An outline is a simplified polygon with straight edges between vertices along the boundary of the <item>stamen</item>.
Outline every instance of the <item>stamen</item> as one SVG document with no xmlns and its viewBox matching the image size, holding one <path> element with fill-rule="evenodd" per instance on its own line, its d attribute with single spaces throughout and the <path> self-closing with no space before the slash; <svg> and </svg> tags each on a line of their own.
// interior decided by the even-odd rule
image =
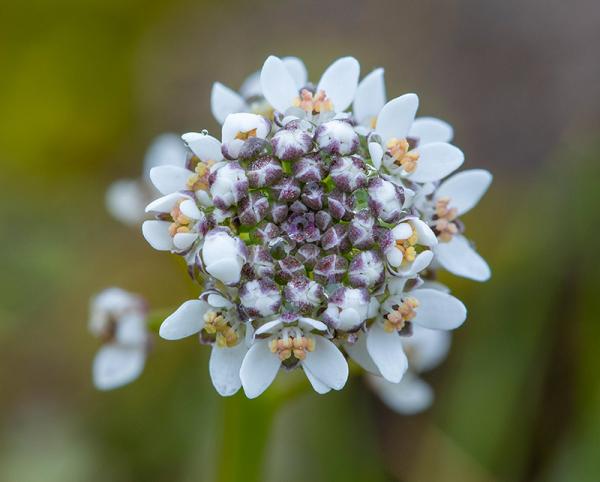
<svg viewBox="0 0 600 482">
<path fill-rule="evenodd" d="M 418 299 L 411 297 L 407 297 L 401 305 L 396 305 L 393 307 L 394 311 L 388 313 L 384 319 L 384 330 L 389 333 L 402 330 L 407 322 L 412 321 L 416 315 L 416 310 L 419 305 Z"/>
<path fill-rule="evenodd" d="M 299 96 L 293 101 L 293 105 L 300 108 L 306 112 L 315 115 L 324 112 L 329 112 L 333 110 L 333 105 L 331 100 L 326 95 L 325 91 L 321 90 L 314 94 L 306 89 L 302 89 Z"/>
<path fill-rule="evenodd" d="M 238 131 L 236 135 L 235 134 L 235 139 L 242 140 L 246 140 L 252 137 L 256 137 L 257 133 L 257 128 L 255 128 L 248 131 Z"/>
<path fill-rule="evenodd" d="M 169 235 L 174 236 L 178 233 L 185 233 L 190 232 L 190 227 L 192 220 L 183 214 L 180 209 L 180 205 L 183 200 L 178 202 L 171 211 L 170 215 L 173 221 L 169 227 Z"/>
<path fill-rule="evenodd" d="M 419 155 L 415 150 L 411 150 L 409 142 L 405 139 L 392 138 L 388 141 L 387 146 L 388 151 L 394 160 L 395 164 L 402 167 L 407 173 L 413 173 L 416 169 Z"/>
<path fill-rule="evenodd" d="M 209 187 L 209 183 L 208 180 L 210 172 L 210 167 L 215 164 L 215 161 L 211 160 L 197 162 L 198 163 L 195 168 L 195 173 L 190 176 L 187 181 L 187 186 L 190 190 L 197 191 L 208 191 Z"/>
<path fill-rule="evenodd" d="M 230 324 L 220 312 L 214 311 L 211 310 L 204 315 L 205 324 L 203 330 L 210 335 L 215 335 L 215 342 L 217 346 L 221 348 L 234 346 L 238 343 L 239 337 L 237 332 Z"/>
<path fill-rule="evenodd" d="M 406 239 L 396 240 L 395 244 L 397 249 L 401 251 L 403 255 L 403 260 L 410 262 L 414 261 L 417 255 L 417 252 L 414 246 L 418 243 L 418 236 L 416 231 L 411 225 L 412 232 L 411 236 Z"/>
<path fill-rule="evenodd" d="M 305 360 L 307 353 L 315 350 L 315 343 L 314 338 L 305 336 L 300 332 L 288 336 L 288 333 L 282 332 L 282 337 L 270 341 L 269 346 L 271 352 L 276 353 L 282 362 L 291 358 L 300 361 Z"/>
<path fill-rule="evenodd" d="M 451 198 L 445 197 L 437 200 L 435 207 L 435 228 L 438 233 L 438 239 L 443 242 L 449 242 L 458 231 L 458 225 L 454 222 L 457 217 L 457 208 L 448 208 Z"/>
</svg>

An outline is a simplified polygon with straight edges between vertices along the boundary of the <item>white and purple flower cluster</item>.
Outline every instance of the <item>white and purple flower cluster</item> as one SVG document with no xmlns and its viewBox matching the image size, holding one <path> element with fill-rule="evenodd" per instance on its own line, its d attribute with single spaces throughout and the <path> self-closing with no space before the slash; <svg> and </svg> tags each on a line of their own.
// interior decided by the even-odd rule
<svg viewBox="0 0 600 482">
<path fill-rule="evenodd" d="M 492 175 L 480 169 L 453 174 L 463 163 L 463 153 L 452 144 L 452 128 L 443 120 L 416 116 L 419 100 L 415 94 L 406 94 L 386 102 L 382 68 L 372 72 L 359 82 L 359 64 L 352 56 L 338 59 L 326 69 L 317 84 L 310 83 L 303 63 L 297 58 L 268 57 L 260 72 L 250 77 L 238 93 L 216 82 L 211 98 L 214 117 L 222 124 L 221 140 L 202 132 L 182 135 L 189 152 L 185 164 L 161 164 L 150 169 L 150 179 L 162 196 L 145 207 L 156 219 L 144 221 L 143 234 L 152 247 L 183 256 L 190 274 L 204 290 L 197 299 L 187 301 L 161 324 L 160 335 L 169 341 L 197 334 L 201 342 L 212 346 L 209 368 L 215 389 L 226 397 L 243 388 L 249 398 L 257 397 L 273 382 L 279 371 L 301 369 L 318 394 L 343 388 L 348 378 L 348 357 L 378 378 L 372 384 L 386 387 L 387 393 L 406 392 L 407 381 L 420 386 L 422 401 L 431 398 L 416 374 L 432 366 L 431 359 L 441 359 L 449 343 L 436 342 L 438 332 L 447 341 L 447 332 L 460 326 L 466 318 L 465 306 L 434 280 L 438 269 L 483 282 L 491 275 L 488 267 L 466 238 L 460 216 L 475 206 L 490 184 Z M 385 384 L 397 384 L 398 390 Z"/>
</svg>

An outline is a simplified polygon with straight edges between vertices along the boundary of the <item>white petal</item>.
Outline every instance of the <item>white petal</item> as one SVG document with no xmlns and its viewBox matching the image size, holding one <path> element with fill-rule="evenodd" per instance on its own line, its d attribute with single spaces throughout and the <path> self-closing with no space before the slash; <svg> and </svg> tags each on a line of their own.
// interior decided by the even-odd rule
<svg viewBox="0 0 600 482">
<path fill-rule="evenodd" d="M 280 367 L 281 363 L 277 355 L 271 352 L 268 345 L 270 340 L 258 340 L 251 346 L 242 363 L 240 371 L 240 376 L 245 393 L 248 398 L 256 398 L 268 388 L 275 378 Z"/>
<path fill-rule="evenodd" d="M 360 314 L 355 308 L 347 308 L 340 311 L 339 318 L 339 325 L 336 327 L 342 330 L 346 330 L 354 328 L 362 321 Z"/>
<path fill-rule="evenodd" d="M 213 385 L 217 391 L 222 396 L 230 396 L 236 393 L 241 386 L 240 371 L 241 365 L 247 352 L 246 345 L 242 342 L 235 346 L 227 348 L 221 348 L 214 344 L 212 349 L 209 364 L 209 371 Z"/>
<path fill-rule="evenodd" d="M 450 142 L 453 137 L 453 129 L 449 124 L 439 119 L 431 117 L 421 117 L 416 119 L 409 131 L 409 137 L 418 139 L 418 147 L 432 142 Z"/>
<path fill-rule="evenodd" d="M 395 268 L 399 267 L 402 263 L 403 259 L 403 254 L 394 244 L 391 248 L 386 251 L 386 257 L 390 265 Z"/>
<path fill-rule="evenodd" d="M 143 235 L 146 240 L 154 249 L 166 251 L 174 249 L 173 240 L 169 233 L 169 227 L 171 223 L 166 221 L 148 220 L 143 223 L 142 230 Z"/>
<path fill-rule="evenodd" d="M 299 320 L 299 324 L 306 325 L 304 328 L 310 330 L 327 331 L 327 325 L 326 325 L 322 322 L 321 321 L 310 318 L 304 317 L 300 317 Z"/>
<path fill-rule="evenodd" d="M 317 91 L 323 90 L 333 103 L 336 112 L 340 112 L 345 110 L 349 107 L 353 100 L 356 92 L 360 71 L 360 67 L 358 61 L 352 57 L 344 57 L 337 60 L 330 65 L 323 74 L 318 84 Z"/>
<path fill-rule="evenodd" d="M 173 192 L 157 199 L 151 202 L 146 208 L 146 212 L 170 213 L 179 201 L 188 197 L 177 192 Z"/>
<path fill-rule="evenodd" d="M 231 284 L 236 283 L 240 280 L 241 268 L 240 264 L 235 259 L 225 258 L 217 261 L 206 266 L 206 271 L 219 280 L 227 284 Z"/>
<path fill-rule="evenodd" d="M 398 295 L 403 293 L 406 284 L 408 280 L 405 278 L 392 277 L 388 282 L 387 285 L 390 295 Z"/>
<path fill-rule="evenodd" d="M 376 125 L 376 132 L 380 134 L 385 145 L 391 138 L 403 139 L 407 137 L 410 128 L 414 120 L 418 107 L 419 102 L 417 94 L 409 93 L 396 98 L 386 103 L 379 114 Z"/>
<path fill-rule="evenodd" d="M 404 352 L 400 336 L 397 332 L 387 333 L 384 329 L 381 323 L 375 322 L 369 330 L 366 343 L 368 352 L 376 366 L 378 367 L 383 377 L 389 381 L 397 384 L 402 378 L 408 366 L 407 358 Z"/>
<path fill-rule="evenodd" d="M 186 250 L 191 247 L 194 242 L 198 239 L 198 233 L 176 233 L 173 239 L 173 243 L 176 248 L 181 251 Z"/>
<path fill-rule="evenodd" d="M 181 305 L 176 311 L 164 320 L 159 329 L 159 334 L 163 339 L 172 340 L 176 340 L 190 336 L 199 332 L 204 325 L 204 316 L 210 307 L 204 300 L 188 300 Z"/>
<path fill-rule="evenodd" d="M 247 99 L 258 96 L 262 96 L 260 84 L 260 71 L 255 71 L 246 78 L 241 86 L 239 91 L 242 96 Z"/>
<path fill-rule="evenodd" d="M 330 341 L 321 336 L 314 336 L 315 342 L 315 350 L 308 353 L 303 363 L 319 381 L 335 390 L 340 390 L 346 383 L 348 376 L 348 365 L 340 350 Z"/>
<path fill-rule="evenodd" d="M 364 369 L 379 376 L 380 372 L 368 353 L 366 345 L 367 335 L 362 333 L 354 344 L 344 344 L 344 347 L 349 356 L 359 365 Z"/>
<path fill-rule="evenodd" d="M 159 136 L 155 139 L 148 150 L 144 159 L 144 176 L 147 178 L 152 167 L 164 165 L 175 165 L 180 167 L 184 167 L 186 162 L 187 151 L 179 136 L 175 134 L 167 133 Z"/>
<path fill-rule="evenodd" d="M 144 209 L 146 202 L 146 195 L 139 180 L 120 180 L 116 181 L 110 185 L 106 193 L 106 207 L 110 214 L 119 221 L 131 225 L 136 225 L 142 222 L 144 218 Z"/>
<path fill-rule="evenodd" d="M 262 92 L 265 98 L 274 109 L 283 113 L 293 105 L 293 101 L 299 94 L 295 81 L 283 62 L 278 58 L 274 56 L 269 56 L 265 62 L 261 71 L 261 77 L 260 79 Z"/>
<path fill-rule="evenodd" d="M 438 242 L 437 238 L 435 234 L 432 230 L 426 223 L 419 219 L 412 219 L 411 222 L 414 227 L 418 237 L 418 244 L 430 247 L 436 245 Z"/>
<path fill-rule="evenodd" d="M 395 239 L 400 240 L 404 240 L 409 238 L 413 233 L 412 226 L 408 222 L 404 222 L 399 224 L 392 229 L 392 233 Z"/>
<path fill-rule="evenodd" d="M 377 117 L 379 113 L 385 104 L 386 96 L 384 78 L 384 68 L 378 68 L 369 73 L 358 85 L 353 105 L 353 112 L 357 121 L 362 124 L 370 124 L 371 120 Z"/>
<path fill-rule="evenodd" d="M 267 119 L 257 114 L 245 113 L 235 113 L 230 115 L 226 118 L 222 128 L 222 139 L 223 143 L 232 143 L 236 142 L 243 144 L 241 140 L 236 140 L 236 135 L 240 132 L 247 132 L 256 129 L 256 137 L 265 139 L 269 132 L 270 124 Z M 221 166 L 214 164 L 211 168 L 211 172 L 213 172 Z"/>
<path fill-rule="evenodd" d="M 413 332 L 410 337 L 403 338 L 402 342 L 404 347 L 411 352 L 411 368 L 418 372 L 424 372 L 432 369 L 439 365 L 447 356 L 451 343 L 451 332 L 447 331 L 435 330 L 425 328 L 416 324 L 412 326 Z"/>
<path fill-rule="evenodd" d="M 448 271 L 456 275 L 479 281 L 485 281 L 489 279 L 491 275 L 490 269 L 486 262 L 471 246 L 467 239 L 464 236 L 456 235 L 448 242 L 444 242 L 440 243 L 434 248 L 437 261 Z"/>
<path fill-rule="evenodd" d="M 126 345 L 132 347 L 139 347 L 144 346 L 148 338 L 147 328 L 146 327 L 145 316 L 140 313 L 130 313 L 122 316 L 117 324 L 116 339 L 120 345 Z"/>
<path fill-rule="evenodd" d="M 208 303 L 213 307 L 218 308 L 228 308 L 233 306 L 231 302 L 229 300 L 222 296 L 217 294 L 210 294 L 207 298 Z"/>
<path fill-rule="evenodd" d="M 434 253 L 430 250 L 426 250 L 418 254 L 414 261 L 410 264 L 409 268 L 404 270 L 400 270 L 401 276 L 410 277 L 414 277 L 420 272 L 427 268 L 432 261 L 434 257 Z"/>
<path fill-rule="evenodd" d="M 153 167 L 150 171 L 150 179 L 154 185 L 161 194 L 166 195 L 183 190 L 187 188 L 187 182 L 189 178 L 193 173 L 189 170 L 183 167 L 169 165 Z"/>
<path fill-rule="evenodd" d="M 239 112 L 244 112 L 248 110 L 246 102 L 238 93 L 218 82 L 214 82 L 211 93 L 211 107 L 212 113 L 218 123 L 222 124 L 227 116 L 232 113 Z"/>
<path fill-rule="evenodd" d="M 426 289 L 416 289 L 409 292 L 409 296 L 416 298 L 419 302 L 413 322 L 426 328 L 442 330 L 452 330 L 462 325 L 466 318 L 466 309 L 463 303 L 453 296 L 438 290 L 424 288 Z"/>
<path fill-rule="evenodd" d="M 201 218 L 202 215 L 195 202 L 190 199 L 187 199 L 181 203 L 179 207 L 182 213 L 189 218 L 197 220 Z"/>
<path fill-rule="evenodd" d="M 480 169 L 473 169 L 464 171 L 456 174 L 444 181 L 439 187 L 435 195 L 436 199 L 447 197 L 450 201 L 449 207 L 457 209 L 457 214 L 461 215 L 471 209 L 476 205 L 487 190 L 492 180 L 492 176 L 488 171 Z"/>
<path fill-rule="evenodd" d="M 201 133 L 190 132 L 183 135 L 182 138 L 195 155 L 202 161 L 210 161 L 219 162 L 223 160 L 223 156 L 221 150 L 221 143 L 215 137 Z"/>
<path fill-rule="evenodd" d="M 314 375 L 306 365 L 302 364 L 304 372 L 313 388 L 317 393 L 322 394 L 328 393 L 332 388 L 322 382 L 317 378 Z"/>
<path fill-rule="evenodd" d="M 379 143 L 375 142 L 370 142 L 368 145 L 369 154 L 375 168 L 378 169 L 381 167 L 381 162 L 384 154 L 383 149 Z"/>
<path fill-rule="evenodd" d="M 255 336 L 258 336 L 267 333 L 273 333 L 282 323 L 281 319 L 277 319 L 265 323 L 258 328 L 255 332 Z"/>
<path fill-rule="evenodd" d="M 145 350 L 140 347 L 129 347 L 114 343 L 101 347 L 95 357 L 93 364 L 93 378 L 95 386 L 101 390 L 110 390 L 124 385 L 133 381 L 140 375 L 143 370 L 146 357 Z"/>
<path fill-rule="evenodd" d="M 293 78 L 295 82 L 296 86 L 298 90 L 305 86 L 307 83 L 307 71 L 305 66 L 301 59 L 294 57 L 284 57 L 282 61 L 288 71 Z"/>
<path fill-rule="evenodd" d="M 423 411 L 430 407 L 433 401 L 434 396 L 432 388 L 425 382 L 411 373 L 407 373 L 399 383 L 391 383 L 380 377 L 369 376 L 369 383 L 387 406 L 398 413 L 406 415 L 413 415 Z"/>
<path fill-rule="evenodd" d="M 464 160 L 464 156 L 461 150 L 450 144 L 437 142 L 424 145 L 415 149 L 419 154 L 416 170 L 411 174 L 406 177 L 415 182 L 431 182 L 439 180 L 448 175 L 461 166 Z"/>
</svg>

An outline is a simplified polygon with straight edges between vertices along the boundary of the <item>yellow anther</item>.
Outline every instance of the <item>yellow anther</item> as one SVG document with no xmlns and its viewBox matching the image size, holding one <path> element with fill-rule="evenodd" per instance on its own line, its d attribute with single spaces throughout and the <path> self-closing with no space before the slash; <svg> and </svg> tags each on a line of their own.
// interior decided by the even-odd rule
<svg viewBox="0 0 600 482">
<path fill-rule="evenodd" d="M 306 89 L 302 89 L 299 97 L 295 98 L 293 102 L 293 105 L 300 108 L 306 112 L 314 115 L 323 112 L 329 112 L 333 110 L 333 105 L 331 100 L 327 97 L 326 93 L 322 90 L 313 95 L 313 93 Z"/>
<path fill-rule="evenodd" d="M 403 260 L 410 262 L 414 261 L 417 255 L 417 251 L 414 247 L 418 241 L 418 235 L 415 229 L 411 225 L 412 232 L 411 236 L 406 239 L 402 239 L 396 240 L 395 244 L 397 249 L 401 251 L 403 255 Z"/>
<path fill-rule="evenodd" d="M 196 165 L 194 174 L 189 177 L 186 184 L 189 189 L 195 191 L 207 191 L 209 187 L 208 179 L 210 172 L 210 167 L 216 162 L 212 160 L 208 160 L 206 161 L 201 161 Z"/>
<path fill-rule="evenodd" d="M 373 116 L 370 121 L 370 125 L 371 129 L 375 129 L 376 127 L 378 117 L 377 116 Z"/>
<path fill-rule="evenodd" d="M 419 154 L 414 150 L 410 150 L 410 145 L 406 139 L 401 139 L 393 138 L 388 141 L 387 146 L 386 146 L 396 165 L 401 166 L 407 173 L 411 173 L 415 171 L 417 166 L 417 162 L 419 158 Z"/>
<path fill-rule="evenodd" d="M 450 198 L 446 197 L 436 200 L 435 211 L 436 218 L 435 223 L 435 228 L 438 233 L 438 239 L 443 242 L 449 242 L 458 231 L 458 226 L 453 222 L 457 217 L 457 208 L 449 208 Z"/>
<path fill-rule="evenodd" d="M 180 205 L 182 201 L 179 201 L 173 208 L 170 213 L 173 221 L 170 225 L 168 230 L 170 235 L 173 236 L 178 233 L 185 233 L 190 232 L 190 227 L 192 220 L 183 214 L 180 209 Z"/>
<path fill-rule="evenodd" d="M 283 338 L 270 340 L 269 347 L 272 353 L 276 353 L 281 361 L 284 361 L 292 357 L 300 361 L 305 359 L 308 352 L 314 351 L 315 347 L 315 342 L 312 337 L 298 336 L 295 337 L 291 336 Z"/>
<path fill-rule="evenodd" d="M 215 335 L 215 342 L 217 346 L 222 348 L 235 346 L 238 342 L 239 338 L 237 331 L 233 328 L 221 313 L 211 310 L 204 315 L 204 321 L 205 323 L 203 329 L 208 335 Z"/>
<path fill-rule="evenodd" d="M 389 333 L 402 330 L 407 322 L 413 320 L 416 315 L 416 310 L 419 305 L 418 299 L 411 297 L 409 297 L 404 299 L 403 303 L 399 305 L 391 312 L 386 315 L 384 319 L 384 330 Z"/>
<path fill-rule="evenodd" d="M 256 137 L 257 133 L 257 128 L 255 128 L 248 131 L 238 131 L 236 135 L 235 134 L 235 139 L 242 140 L 246 140 L 252 137 Z"/>
</svg>

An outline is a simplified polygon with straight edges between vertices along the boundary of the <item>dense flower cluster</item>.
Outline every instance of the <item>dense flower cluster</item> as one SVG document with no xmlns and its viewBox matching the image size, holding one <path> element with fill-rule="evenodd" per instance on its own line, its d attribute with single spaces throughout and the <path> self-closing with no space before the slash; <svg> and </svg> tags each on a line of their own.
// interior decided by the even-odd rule
<svg viewBox="0 0 600 482">
<path fill-rule="evenodd" d="M 305 66 L 297 59 L 269 57 L 238 93 L 216 82 L 211 97 L 213 114 L 222 125 L 220 140 L 204 131 L 181 136 L 189 152 L 185 164 L 167 163 L 151 168 L 150 179 L 162 196 L 145 207 L 156 219 L 144 221 L 143 234 L 152 247 L 183 256 L 193 279 L 203 288 L 199 298 L 187 301 L 161 324 L 160 336 L 171 341 L 197 334 L 201 342 L 212 346 L 209 368 L 214 386 L 221 395 L 232 395 L 242 387 L 249 398 L 259 396 L 272 382 L 280 370 L 302 369 L 318 394 L 343 388 L 348 377 L 348 357 L 377 377 L 373 383 L 384 395 L 419 385 L 422 406 L 430 395 L 416 375 L 444 356 L 447 331 L 459 327 L 467 317 L 464 305 L 434 280 L 437 268 L 482 282 L 490 276 L 489 268 L 465 237 L 460 216 L 472 208 L 488 188 L 492 176 L 485 170 L 470 170 L 451 175 L 463 162 L 463 153 L 452 144 L 452 128 L 442 120 L 416 116 L 419 100 L 415 94 L 406 94 L 386 102 L 382 68 L 372 72 L 359 83 L 359 64 L 353 57 L 340 58 L 328 67 L 316 85 L 308 82 Z M 437 343 L 437 359 L 422 362 L 430 346 Z"/>
</svg>

